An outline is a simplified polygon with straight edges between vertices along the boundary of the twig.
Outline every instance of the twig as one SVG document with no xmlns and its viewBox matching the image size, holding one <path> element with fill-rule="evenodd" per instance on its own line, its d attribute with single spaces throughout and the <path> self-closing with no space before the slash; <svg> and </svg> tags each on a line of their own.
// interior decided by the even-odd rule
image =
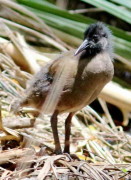
<svg viewBox="0 0 131 180">
<path fill-rule="evenodd" d="M 90 13 L 105 11 L 101 8 L 89 8 L 85 9 L 79 9 L 73 10 L 69 10 L 69 12 L 73 14 L 82 13 L 88 13 L 92 12 Z"/>
</svg>

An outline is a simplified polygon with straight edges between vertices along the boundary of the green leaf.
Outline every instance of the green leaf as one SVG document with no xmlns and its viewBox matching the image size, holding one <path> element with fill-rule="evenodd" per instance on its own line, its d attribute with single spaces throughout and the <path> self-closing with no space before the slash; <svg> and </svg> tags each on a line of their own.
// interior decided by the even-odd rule
<svg viewBox="0 0 131 180">
<path fill-rule="evenodd" d="M 72 14 L 67 11 L 59 9 L 59 8 L 52 4 L 48 2 L 43 1 L 31 0 L 17 0 L 18 2 L 23 4 L 29 7 L 30 7 L 34 8 L 32 10 L 37 14 L 38 12 L 40 16 L 40 13 L 42 17 L 43 12 L 51 13 L 49 14 L 52 15 L 50 14 L 58 15 L 60 17 L 82 23 L 83 23 L 87 25 L 95 22 L 97 21 L 88 17 L 83 16 L 78 14 Z M 114 35 L 120 38 L 122 38 L 128 41 L 131 41 L 131 37 L 128 33 L 128 32 L 122 30 L 112 26 L 109 26 L 109 27 L 112 31 Z M 36 9 L 36 13 L 35 11 Z"/>
<path fill-rule="evenodd" d="M 73 36 L 83 39 L 83 33 L 85 30 L 90 24 L 95 22 L 95 20 L 91 20 L 90 18 L 82 16 L 83 15 L 72 14 L 67 11 L 57 8 L 56 6 L 46 2 L 33 0 L 17 0 L 21 3 L 27 6 L 25 7 L 27 8 L 33 12 L 42 19 L 50 26 L 61 31 Z M 123 57 L 130 60 L 131 54 L 131 50 L 130 52 L 131 46 L 131 42 L 130 44 L 131 39 L 131 35 L 127 32 L 112 26 L 109 26 L 109 27 L 112 31 L 114 36 L 115 48 L 115 52 L 122 56 Z"/>
<path fill-rule="evenodd" d="M 48 2 L 43 1 L 31 0 L 17 0 L 18 2 L 26 5 L 35 9 L 36 9 L 47 12 L 52 14 L 59 15 L 59 16 L 67 18 L 75 21 L 82 22 L 84 23 L 85 22 L 88 24 L 93 23 L 96 21 L 90 18 L 87 19 L 87 18 L 81 15 L 77 14 L 72 14 L 68 12 L 65 10 L 60 9 L 54 5 Z"/>
<path fill-rule="evenodd" d="M 32 12 L 37 12 L 37 15 L 45 21 L 48 25 L 52 27 L 60 30 L 64 32 L 79 38 L 83 39 L 83 35 L 84 31 L 87 27 L 87 24 L 77 22 L 61 17 L 60 17 L 56 15 L 45 12 L 44 11 L 41 15 L 40 11 L 32 9 L 34 11 Z M 115 52 L 117 53 L 125 58 L 130 60 L 131 54 L 131 50 L 130 52 L 131 47 L 131 43 L 121 38 L 115 37 L 114 38 L 115 48 Z"/>
<path fill-rule="evenodd" d="M 125 21 L 125 22 L 129 22 L 127 23 L 131 24 L 131 13 L 125 9 L 123 9 L 120 7 L 110 2 L 103 0 L 81 0 L 81 1 L 91 4 L 95 6 L 103 9 L 107 12 Z"/>
<path fill-rule="evenodd" d="M 131 0 L 110 0 L 113 2 L 118 3 L 118 4 L 128 8 L 131 8 Z"/>
</svg>

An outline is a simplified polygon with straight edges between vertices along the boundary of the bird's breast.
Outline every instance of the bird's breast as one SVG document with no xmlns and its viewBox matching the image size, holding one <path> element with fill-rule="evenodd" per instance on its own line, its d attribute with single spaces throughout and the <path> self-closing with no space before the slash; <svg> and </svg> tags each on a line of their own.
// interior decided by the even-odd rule
<svg viewBox="0 0 131 180">
<path fill-rule="evenodd" d="M 102 55 L 100 55 L 88 61 L 84 60 L 78 64 L 78 69 L 76 74 L 73 81 L 73 78 L 72 81 L 73 85 L 69 87 L 68 87 L 67 91 L 63 92 L 59 105 L 59 110 L 62 112 L 72 111 L 76 111 L 89 104 L 97 97 L 104 86 L 112 79 L 114 71 L 113 65 L 111 60 L 108 55 L 106 57 L 105 53 L 102 57 Z"/>
<path fill-rule="evenodd" d="M 103 81 L 107 82 L 105 81 L 110 81 L 112 78 L 114 73 L 114 69 L 112 61 L 109 55 L 107 54 L 109 53 L 101 53 L 103 54 L 99 54 L 90 60 L 87 64 L 83 70 L 82 77 L 83 80 L 88 83 L 90 79 L 93 83 L 93 80 L 100 80 L 96 83 L 102 83 Z"/>
</svg>

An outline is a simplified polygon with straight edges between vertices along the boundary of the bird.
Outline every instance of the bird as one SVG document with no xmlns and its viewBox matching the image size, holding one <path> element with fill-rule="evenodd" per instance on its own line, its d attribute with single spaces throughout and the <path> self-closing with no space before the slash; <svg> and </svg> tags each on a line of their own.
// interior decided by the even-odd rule
<svg viewBox="0 0 131 180">
<path fill-rule="evenodd" d="M 18 103 L 19 107 L 28 106 L 34 106 L 41 113 L 45 102 L 48 95 L 52 90 L 53 87 L 57 88 L 56 93 L 58 97 L 50 119 L 53 135 L 55 147 L 54 153 L 58 154 L 65 153 L 70 153 L 70 144 L 71 124 L 71 120 L 73 116 L 76 112 L 80 110 L 84 107 L 92 103 L 97 97 L 103 88 L 108 82 L 112 80 L 114 74 L 113 57 L 112 32 L 109 29 L 105 24 L 101 22 L 97 22 L 89 25 L 85 31 L 84 35 L 84 39 L 81 45 L 76 49 L 70 50 L 61 54 L 61 55 L 54 60 L 50 62 L 39 70 L 34 76 L 25 91 L 25 97 Z M 64 150 L 62 151 L 57 127 L 58 121 L 58 115 L 64 113 L 69 113 L 65 121 L 65 141 Z M 53 85 L 54 81 L 57 81 L 56 76 L 57 73 L 62 75 L 62 74 L 67 66 L 65 75 L 61 81 L 62 85 L 58 83 Z M 55 95 L 53 91 L 51 100 L 52 100 Z"/>
</svg>

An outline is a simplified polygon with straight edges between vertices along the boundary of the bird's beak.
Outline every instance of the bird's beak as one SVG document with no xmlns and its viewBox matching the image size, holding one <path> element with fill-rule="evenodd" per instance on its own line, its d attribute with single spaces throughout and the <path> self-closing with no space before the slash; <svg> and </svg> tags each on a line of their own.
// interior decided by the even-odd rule
<svg viewBox="0 0 131 180">
<path fill-rule="evenodd" d="M 76 56 L 77 55 L 89 46 L 89 43 L 87 42 L 90 42 L 86 39 L 85 39 L 76 51 L 74 55 Z"/>
</svg>

